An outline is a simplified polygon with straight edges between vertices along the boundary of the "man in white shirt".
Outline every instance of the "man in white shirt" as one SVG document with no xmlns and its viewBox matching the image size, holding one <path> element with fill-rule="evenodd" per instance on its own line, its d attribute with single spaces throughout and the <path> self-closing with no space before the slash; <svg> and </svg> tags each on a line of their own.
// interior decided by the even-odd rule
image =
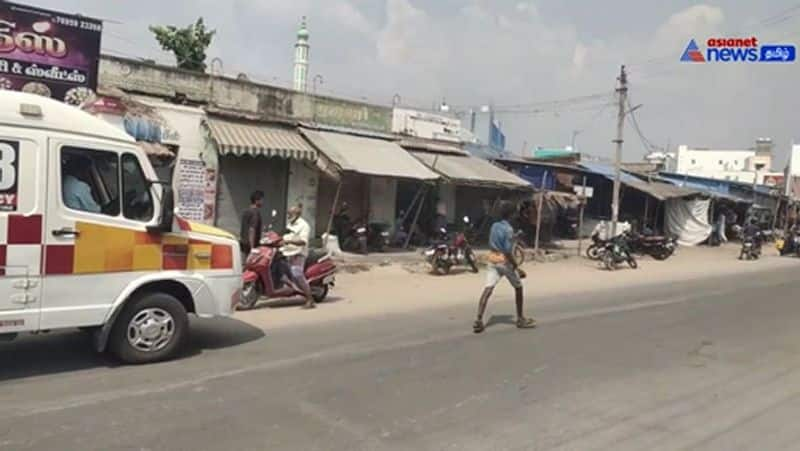
<svg viewBox="0 0 800 451">
<path fill-rule="evenodd" d="M 305 261 L 308 254 L 308 245 L 310 237 L 310 225 L 301 217 L 303 212 L 302 205 L 294 206 L 289 209 L 287 228 L 288 233 L 284 235 L 284 246 L 281 251 L 288 261 L 291 271 L 292 278 L 307 299 L 304 308 L 309 309 L 315 307 L 310 287 L 305 277 Z"/>
</svg>

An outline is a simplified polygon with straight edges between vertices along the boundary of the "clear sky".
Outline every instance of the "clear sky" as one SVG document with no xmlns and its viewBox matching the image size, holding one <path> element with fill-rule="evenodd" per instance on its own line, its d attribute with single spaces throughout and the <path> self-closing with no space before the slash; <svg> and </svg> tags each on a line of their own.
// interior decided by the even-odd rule
<svg viewBox="0 0 800 451">
<path fill-rule="evenodd" d="M 509 148 L 518 153 L 523 147 L 568 145 L 576 129 L 578 150 L 609 157 L 615 128 L 615 108 L 607 106 L 620 64 L 629 65 L 631 102 L 644 105 L 636 112 L 641 131 L 656 146 L 687 144 L 699 147 L 730 148 L 751 147 L 757 137 L 773 137 L 781 168 L 792 138 L 800 141 L 800 123 L 797 112 L 800 102 L 800 63 L 785 65 L 751 64 L 682 64 L 678 60 L 691 37 L 703 44 L 708 37 L 755 36 L 762 42 L 800 43 L 800 5 L 794 0 L 724 0 L 707 2 L 639 0 L 575 1 L 571 0 L 32 0 L 30 4 L 107 19 L 103 43 L 106 52 L 172 62 L 171 55 L 161 51 L 146 28 L 151 24 L 187 25 L 201 15 L 217 33 L 209 57 L 221 57 L 226 74 L 247 73 L 252 79 L 290 87 L 295 32 L 302 16 L 308 16 L 311 39 L 311 73 L 324 77 L 323 92 L 387 105 L 399 93 L 403 104 L 429 108 L 445 99 L 456 111 L 493 103 L 508 137 Z M 625 160 L 639 160 L 645 148 L 631 125 L 626 128 Z M 545 102 L 605 93 L 610 96 L 570 102 L 550 103 Z"/>
</svg>

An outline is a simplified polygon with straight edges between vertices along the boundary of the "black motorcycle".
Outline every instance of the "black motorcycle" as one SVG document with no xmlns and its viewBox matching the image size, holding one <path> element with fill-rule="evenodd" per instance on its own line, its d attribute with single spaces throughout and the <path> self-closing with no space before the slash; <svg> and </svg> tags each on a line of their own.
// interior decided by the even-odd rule
<svg viewBox="0 0 800 451">
<path fill-rule="evenodd" d="M 368 239 L 367 226 L 362 223 L 357 222 L 344 232 L 344 237 L 341 246 L 342 250 L 346 252 L 360 253 L 365 255 L 368 254 Z"/>
<path fill-rule="evenodd" d="M 677 237 L 673 236 L 664 236 L 648 234 L 636 234 L 631 236 L 630 246 L 632 251 L 640 255 L 649 255 L 657 260 L 665 260 L 673 255 L 677 247 Z"/>
<path fill-rule="evenodd" d="M 385 223 L 370 223 L 367 229 L 367 246 L 370 251 L 381 252 L 386 252 L 387 248 L 390 247 L 391 241 L 390 225 Z"/>
<path fill-rule="evenodd" d="M 608 270 L 613 271 L 619 268 L 622 263 L 627 263 L 633 269 L 638 268 L 638 264 L 631 251 L 630 244 L 631 239 L 628 233 L 624 233 L 608 241 L 604 249 L 602 259 L 605 266 Z"/>
<path fill-rule="evenodd" d="M 742 245 L 739 257 L 740 260 L 757 260 L 760 258 L 762 250 L 762 246 L 765 236 L 763 232 L 759 232 L 752 234 L 746 234 L 742 239 Z"/>
<path fill-rule="evenodd" d="M 586 256 L 591 260 L 601 260 L 607 244 L 607 240 L 604 240 L 600 238 L 598 233 L 594 232 L 591 237 L 592 242 L 586 250 Z"/>
</svg>

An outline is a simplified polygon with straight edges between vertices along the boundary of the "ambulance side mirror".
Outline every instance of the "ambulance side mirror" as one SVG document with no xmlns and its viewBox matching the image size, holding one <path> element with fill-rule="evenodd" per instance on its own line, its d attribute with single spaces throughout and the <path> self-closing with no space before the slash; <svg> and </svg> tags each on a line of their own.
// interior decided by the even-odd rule
<svg viewBox="0 0 800 451">
<path fill-rule="evenodd" d="M 162 186 L 161 205 L 158 222 L 157 224 L 147 228 L 151 232 L 157 232 L 164 233 L 171 232 L 174 219 L 174 193 L 171 186 L 167 183 L 163 182 L 152 182 L 155 184 L 159 184 Z"/>
</svg>

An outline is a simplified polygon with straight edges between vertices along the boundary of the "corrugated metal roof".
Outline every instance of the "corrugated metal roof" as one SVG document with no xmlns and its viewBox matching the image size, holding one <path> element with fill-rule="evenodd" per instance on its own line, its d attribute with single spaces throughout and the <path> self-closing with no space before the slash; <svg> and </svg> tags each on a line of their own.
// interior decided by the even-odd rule
<svg viewBox="0 0 800 451">
<path fill-rule="evenodd" d="M 669 183 L 657 182 L 653 181 L 649 182 L 637 179 L 634 180 L 627 180 L 623 183 L 628 186 L 648 194 L 657 199 L 662 201 L 674 198 L 681 198 L 701 194 L 701 190 L 677 186 Z"/>
<path fill-rule="evenodd" d="M 446 153 L 458 155 L 469 155 L 469 153 L 458 144 L 460 143 L 439 141 L 425 140 L 417 138 L 403 138 L 399 143 L 402 148 L 409 150 L 418 150 L 431 152 Z"/>
<path fill-rule="evenodd" d="M 700 194 L 702 191 L 695 189 L 677 186 L 673 184 L 654 181 L 648 182 L 629 174 L 621 170 L 620 179 L 621 183 L 645 193 L 659 200 L 665 200 L 673 198 L 681 198 Z M 615 168 L 608 164 L 597 162 L 581 162 L 580 165 L 592 172 L 602 175 L 610 180 L 615 180 Z"/>
<path fill-rule="evenodd" d="M 316 160 L 317 156 L 316 150 L 294 129 L 275 125 L 238 122 L 209 118 L 206 122 L 213 138 L 216 143 L 221 154 L 262 156 L 288 158 L 308 160 Z"/>
<path fill-rule="evenodd" d="M 426 165 L 450 180 L 466 184 L 508 188 L 530 188 L 530 184 L 523 179 L 484 160 L 469 155 L 458 155 L 424 152 L 412 152 L 412 154 Z"/>
<path fill-rule="evenodd" d="M 301 129 L 301 133 L 313 143 L 315 147 L 344 171 L 356 172 L 360 174 L 422 180 L 434 180 L 440 177 L 394 142 L 385 140 L 368 138 L 347 134 Z"/>
</svg>

